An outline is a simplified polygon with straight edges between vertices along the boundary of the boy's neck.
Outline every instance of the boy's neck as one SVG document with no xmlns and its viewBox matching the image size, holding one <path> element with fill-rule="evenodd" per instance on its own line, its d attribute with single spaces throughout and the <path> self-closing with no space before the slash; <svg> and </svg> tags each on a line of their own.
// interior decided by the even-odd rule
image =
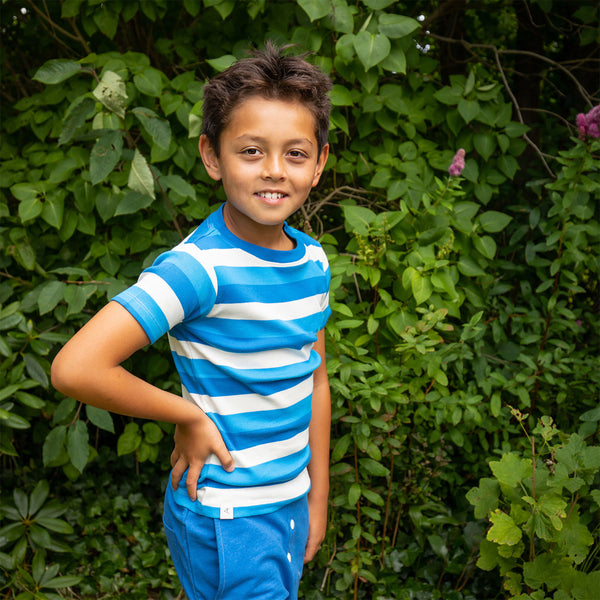
<svg viewBox="0 0 600 600">
<path fill-rule="evenodd" d="M 225 225 L 230 232 L 242 240 L 251 244 L 273 250 L 288 251 L 295 248 L 295 241 L 286 234 L 283 223 L 271 225 L 264 225 L 254 222 L 234 209 L 226 202 L 223 208 L 223 218 Z"/>
</svg>

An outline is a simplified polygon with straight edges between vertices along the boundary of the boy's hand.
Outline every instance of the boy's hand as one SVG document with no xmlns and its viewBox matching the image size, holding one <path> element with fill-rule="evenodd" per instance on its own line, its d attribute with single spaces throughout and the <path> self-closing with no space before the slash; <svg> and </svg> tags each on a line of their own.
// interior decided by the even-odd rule
<svg viewBox="0 0 600 600">
<path fill-rule="evenodd" d="M 309 491 L 308 500 L 309 522 L 309 531 L 308 538 L 305 550 L 304 562 L 305 564 L 311 561 L 318 551 L 325 537 L 327 526 L 327 498 L 323 500 L 318 500 L 310 495 Z"/>
<path fill-rule="evenodd" d="M 175 446 L 171 455 L 172 477 L 173 489 L 177 489 L 180 481 L 187 468 L 186 486 L 190 499 L 195 501 L 197 496 L 197 483 L 202 469 L 209 455 L 214 453 L 226 471 L 231 472 L 235 467 L 232 457 L 227 448 L 217 427 L 207 415 L 201 413 L 198 420 L 188 424 L 177 424 L 174 437 Z"/>
</svg>

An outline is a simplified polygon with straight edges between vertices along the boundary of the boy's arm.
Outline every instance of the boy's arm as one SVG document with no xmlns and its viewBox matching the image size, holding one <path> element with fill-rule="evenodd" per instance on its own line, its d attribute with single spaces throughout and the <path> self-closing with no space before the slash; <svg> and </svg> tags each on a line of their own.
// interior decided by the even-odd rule
<svg viewBox="0 0 600 600">
<path fill-rule="evenodd" d="M 133 375 L 122 367 L 121 363 L 138 350 L 149 343 L 148 337 L 138 322 L 126 309 L 116 302 L 110 302 L 91 319 L 62 349 L 53 361 L 51 374 L 53 386 L 63 393 L 79 401 L 123 415 L 173 423 L 178 425 L 177 456 L 172 457 L 173 473 L 173 487 L 177 487 L 185 469 L 189 467 L 186 484 L 190 498 L 195 499 L 197 480 L 208 454 L 215 453 L 226 470 L 233 470 L 233 461 L 216 426 L 200 408 L 180 396 L 164 391 Z"/>
<path fill-rule="evenodd" d="M 312 416 L 309 428 L 309 443 L 311 451 L 311 458 L 308 468 L 311 481 L 311 488 L 308 495 L 309 519 L 309 534 L 305 552 L 304 563 L 308 562 L 314 558 L 325 536 L 327 525 L 327 514 L 329 487 L 329 463 L 331 412 L 330 392 L 325 360 L 325 350 L 324 331 L 320 330 L 314 349 L 321 355 L 321 363 L 314 373 L 314 380 L 312 400 Z"/>
</svg>

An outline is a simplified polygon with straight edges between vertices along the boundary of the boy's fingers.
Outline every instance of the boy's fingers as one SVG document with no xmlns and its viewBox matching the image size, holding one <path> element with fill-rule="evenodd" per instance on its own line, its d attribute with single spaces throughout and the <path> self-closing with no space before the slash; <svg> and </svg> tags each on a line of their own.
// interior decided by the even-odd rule
<svg viewBox="0 0 600 600">
<path fill-rule="evenodd" d="M 173 464 L 173 454 L 171 463 L 172 465 L 172 471 L 171 480 L 173 489 L 176 491 L 187 466 L 187 464 L 178 457 Z"/>
<path fill-rule="evenodd" d="M 200 474 L 203 464 L 199 463 L 189 467 L 186 479 L 186 486 L 188 494 L 191 500 L 195 501 L 197 497 L 197 485 Z"/>
<path fill-rule="evenodd" d="M 233 459 L 223 442 L 222 448 L 221 446 L 215 453 L 221 464 L 224 469 L 229 472 L 233 471 L 235 467 Z"/>
</svg>

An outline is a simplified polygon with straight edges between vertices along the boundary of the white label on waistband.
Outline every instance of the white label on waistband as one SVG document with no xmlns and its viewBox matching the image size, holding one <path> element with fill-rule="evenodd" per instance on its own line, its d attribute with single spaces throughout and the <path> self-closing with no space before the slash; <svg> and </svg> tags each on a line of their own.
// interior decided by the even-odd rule
<svg viewBox="0 0 600 600">
<path fill-rule="evenodd" d="M 220 519 L 233 519 L 233 507 L 230 505 L 224 505 L 220 507 Z"/>
</svg>

